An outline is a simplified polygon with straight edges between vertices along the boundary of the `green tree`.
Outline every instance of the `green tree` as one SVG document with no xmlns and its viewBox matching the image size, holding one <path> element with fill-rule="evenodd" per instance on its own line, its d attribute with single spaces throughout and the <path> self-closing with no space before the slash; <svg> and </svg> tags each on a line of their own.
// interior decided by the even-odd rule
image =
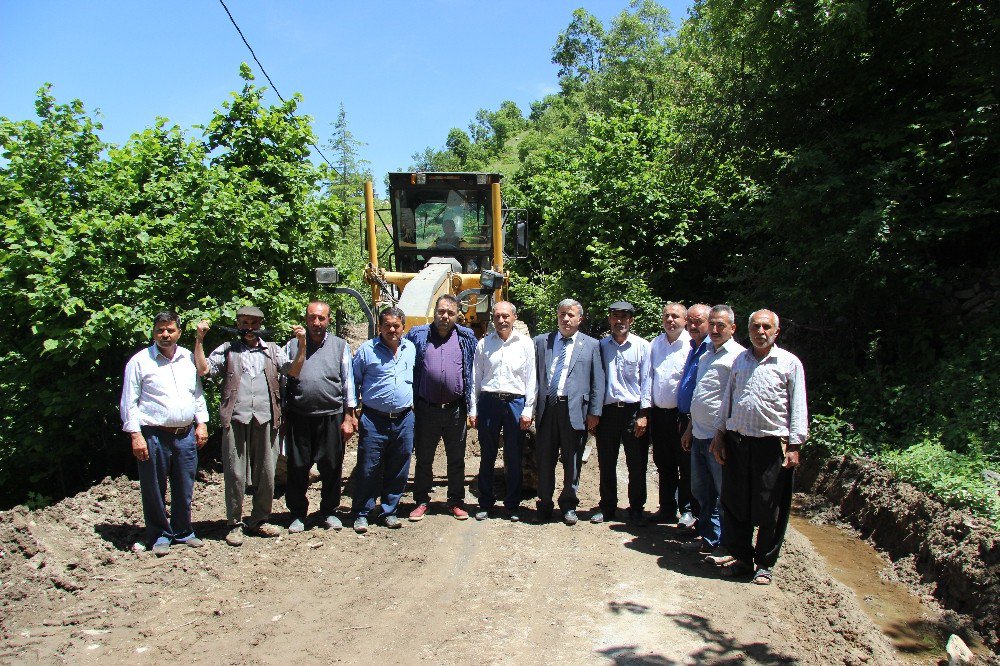
<svg viewBox="0 0 1000 666">
<path fill-rule="evenodd" d="M 352 220 L 356 219 L 363 207 L 363 186 L 365 181 L 371 180 L 372 176 L 369 168 L 370 162 L 360 157 L 359 149 L 367 144 L 356 139 L 348 127 L 345 108 L 341 102 L 333 135 L 327 147 L 333 152 L 337 176 L 331 180 L 330 188 L 345 205 L 343 223 L 345 228 L 350 227 Z"/>
<path fill-rule="evenodd" d="M 47 495 L 68 493 L 112 470 L 131 465 L 116 412 L 126 358 L 149 342 L 151 314 L 163 308 L 175 308 L 189 326 L 201 316 L 230 323 L 238 306 L 252 301 L 268 312 L 268 327 L 281 333 L 301 318 L 305 304 L 317 291 L 310 278 L 315 265 L 337 265 L 350 274 L 360 272 L 358 243 L 346 242 L 339 223 L 343 202 L 318 187 L 325 173 L 310 162 L 308 146 L 315 141 L 307 120 L 294 116 L 296 100 L 280 106 L 267 106 L 245 70 L 243 91 L 232 96 L 207 124 L 204 139 L 192 139 L 163 119 L 118 147 L 101 143 L 97 125 L 84 111 L 82 103 L 57 104 L 46 86 L 38 92 L 38 121 L 0 119 L 0 135 L 5 163 L 0 166 L 0 304 L 8 323 L 0 329 L 0 384 L 6 399 L 0 422 L 0 482 L 7 505 L 33 490 Z"/>
</svg>

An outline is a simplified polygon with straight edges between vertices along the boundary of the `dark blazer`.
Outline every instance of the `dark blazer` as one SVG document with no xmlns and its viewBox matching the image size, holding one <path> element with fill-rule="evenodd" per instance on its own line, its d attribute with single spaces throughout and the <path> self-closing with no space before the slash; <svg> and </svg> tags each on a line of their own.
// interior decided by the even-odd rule
<svg viewBox="0 0 1000 666">
<path fill-rule="evenodd" d="M 600 352 L 599 341 L 578 331 L 574 345 L 565 387 L 572 427 L 577 430 L 586 430 L 586 416 L 591 415 L 598 416 L 602 415 L 605 387 L 605 374 Z M 554 332 L 534 337 L 536 355 L 537 393 L 535 412 L 536 424 L 541 421 L 545 409 L 550 380 L 549 371 L 554 359 L 554 346 L 559 333 Z"/>
</svg>

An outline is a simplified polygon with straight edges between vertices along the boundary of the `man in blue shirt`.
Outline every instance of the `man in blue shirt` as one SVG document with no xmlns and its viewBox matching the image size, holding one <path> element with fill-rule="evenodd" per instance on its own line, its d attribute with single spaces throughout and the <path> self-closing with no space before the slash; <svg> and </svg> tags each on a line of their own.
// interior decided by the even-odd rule
<svg viewBox="0 0 1000 666">
<path fill-rule="evenodd" d="M 710 307 L 704 304 L 695 304 L 688 309 L 686 328 L 690 336 L 690 350 L 684 368 L 678 391 L 678 407 L 679 419 L 678 428 L 680 433 L 685 432 L 690 416 L 692 399 L 697 382 L 697 371 L 700 358 L 708 350 L 710 343 L 708 336 Z M 678 524 L 679 528 L 692 531 L 696 522 L 694 515 L 698 513 L 699 508 L 691 492 L 691 453 L 680 448 L 679 437 L 675 453 L 679 469 L 678 504 L 681 514 Z"/>
<path fill-rule="evenodd" d="M 413 410 L 413 375 L 415 363 L 415 348 L 412 342 L 402 339 L 406 316 L 398 307 L 388 307 L 379 313 L 379 336 L 362 344 L 353 360 L 353 373 L 358 397 L 363 406 L 359 427 L 358 462 L 359 474 L 352 508 L 357 517 L 353 527 L 357 533 L 367 532 L 369 514 L 375 507 L 378 482 L 377 474 L 381 471 L 382 500 L 377 515 L 387 528 L 401 527 L 396 511 L 408 477 L 410 459 L 413 449 L 414 419 Z"/>
</svg>

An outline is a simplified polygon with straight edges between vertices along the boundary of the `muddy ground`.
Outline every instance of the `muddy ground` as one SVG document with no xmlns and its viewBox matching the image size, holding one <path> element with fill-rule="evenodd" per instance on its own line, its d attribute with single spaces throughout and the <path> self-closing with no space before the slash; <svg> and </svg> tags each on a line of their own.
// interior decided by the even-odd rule
<svg viewBox="0 0 1000 666">
<path fill-rule="evenodd" d="M 193 510 L 198 534 L 209 542 L 202 550 L 175 545 L 164 559 L 130 551 L 143 525 L 137 483 L 126 478 L 107 479 L 90 490 L 40 511 L 15 510 L 0 513 L 0 661 L 23 663 L 156 663 L 171 659 L 212 663 L 337 662 L 680 664 L 711 663 L 894 664 L 906 661 L 861 611 L 852 592 L 832 578 L 806 538 L 791 529 L 771 587 L 726 580 L 681 548 L 682 538 L 665 526 L 529 524 L 497 520 L 460 522 L 439 512 L 394 531 L 376 527 L 366 535 L 317 529 L 273 539 L 249 538 L 240 549 L 226 546 L 221 474 L 208 473 L 197 483 Z M 597 471 L 594 459 L 584 466 L 580 508 L 594 507 L 597 500 Z M 471 488 L 478 462 L 475 442 L 470 442 L 466 471 Z M 275 501 L 276 523 L 287 522 L 283 499 Z M 444 454 L 439 450 L 437 483 L 443 484 Z M 445 488 L 439 484 L 433 498 L 443 502 Z M 309 488 L 313 507 L 318 503 L 318 488 Z M 347 469 L 353 469 L 354 450 L 348 451 Z"/>
<path fill-rule="evenodd" d="M 907 583 L 911 588 L 940 606 L 943 611 L 938 623 L 959 633 L 970 624 L 995 651 L 1000 647 L 1000 535 L 986 522 L 950 508 L 908 484 L 900 482 L 874 461 L 847 457 L 838 457 L 825 460 L 807 459 L 799 476 L 800 488 L 812 494 L 803 501 L 812 504 L 813 519 L 845 524 L 882 551 L 892 565 L 889 574 Z"/>
</svg>

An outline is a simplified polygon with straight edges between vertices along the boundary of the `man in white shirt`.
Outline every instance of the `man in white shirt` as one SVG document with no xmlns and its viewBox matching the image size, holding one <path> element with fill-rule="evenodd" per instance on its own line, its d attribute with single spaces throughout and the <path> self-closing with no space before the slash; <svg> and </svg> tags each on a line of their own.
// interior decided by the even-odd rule
<svg viewBox="0 0 1000 666">
<path fill-rule="evenodd" d="M 124 432 L 130 433 L 132 451 L 138 462 L 140 486 L 146 530 L 147 544 L 158 557 L 168 554 L 171 543 L 183 543 L 193 548 L 205 545 L 194 533 L 191 521 L 191 503 L 198 460 L 198 451 L 207 441 L 207 408 L 191 352 L 177 345 L 181 333 L 178 315 L 165 311 L 155 315 L 153 330 L 154 344 L 134 355 L 126 365 L 120 409 Z M 168 478 L 171 491 L 171 510 L 168 518 L 165 503 Z"/>
<path fill-rule="evenodd" d="M 741 576 L 753 573 L 753 582 L 763 585 L 770 584 L 788 521 L 793 489 L 793 472 L 799 461 L 799 449 L 808 437 L 808 421 L 804 372 L 801 361 L 794 355 L 776 346 L 775 341 L 780 332 L 779 317 L 769 310 L 760 310 L 750 315 L 749 332 L 752 348 L 739 354 L 734 361 L 729 381 L 723 393 L 711 450 L 723 466 L 722 507 L 723 543 L 735 559 L 723 572 L 731 576 Z M 756 543 L 752 543 L 754 526 L 758 528 Z"/>
<path fill-rule="evenodd" d="M 636 316 L 633 305 L 623 300 L 609 306 L 609 322 L 612 333 L 600 341 L 600 349 L 606 380 L 602 418 L 597 429 L 596 436 L 600 476 L 600 506 L 590 519 L 593 524 L 614 519 L 617 509 L 617 466 L 619 451 L 623 446 L 628 472 L 629 522 L 639 526 L 645 525 L 644 508 L 647 497 L 646 477 L 649 453 L 646 412 L 649 406 L 650 344 L 644 339 L 629 332 Z"/>
<path fill-rule="evenodd" d="M 691 418 L 682 439 L 682 447 L 691 453 L 691 488 L 700 509 L 697 523 L 698 539 L 684 545 L 689 550 L 702 552 L 711 564 L 724 564 L 733 559 L 720 543 L 721 531 L 719 499 L 722 491 L 722 466 L 709 451 L 723 392 L 729 380 L 731 367 L 737 355 L 746 349 L 733 338 L 736 328 L 734 311 L 727 305 L 717 305 L 710 310 L 708 319 L 710 346 L 699 359 L 691 408 Z"/>
<path fill-rule="evenodd" d="M 504 443 L 505 476 L 506 488 L 503 503 L 510 520 L 516 522 L 520 520 L 520 504 L 522 497 L 522 462 L 524 434 L 532 422 L 536 397 L 535 352 L 532 339 L 513 330 L 517 318 L 515 305 L 506 301 L 499 301 L 493 305 L 492 318 L 495 330 L 477 342 L 473 363 L 473 396 L 469 417 L 470 425 L 478 429 L 481 457 L 478 479 L 479 497 L 479 509 L 474 518 L 484 520 L 494 514 L 494 471 L 501 435 Z"/>
<path fill-rule="evenodd" d="M 677 398 L 684 367 L 689 353 L 690 336 L 686 329 L 687 309 L 680 303 L 669 302 L 662 308 L 662 322 L 664 331 L 650 343 L 650 385 L 648 420 L 653 459 L 659 478 L 659 510 L 650 518 L 657 523 L 676 523 L 678 518 L 678 489 L 682 487 L 680 474 L 682 453 L 680 437 L 678 406 Z M 681 502 L 686 505 L 685 492 L 681 491 Z"/>
</svg>

